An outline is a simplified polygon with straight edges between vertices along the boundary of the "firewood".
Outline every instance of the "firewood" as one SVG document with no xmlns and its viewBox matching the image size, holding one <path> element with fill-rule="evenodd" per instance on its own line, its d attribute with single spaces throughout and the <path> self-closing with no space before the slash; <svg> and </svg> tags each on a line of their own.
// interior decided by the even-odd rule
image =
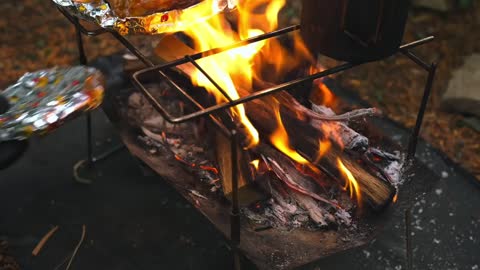
<svg viewBox="0 0 480 270">
<path fill-rule="evenodd" d="M 352 172 L 359 184 L 362 195 L 367 202 L 375 209 L 380 209 L 391 201 L 395 193 L 395 188 L 389 183 L 370 172 L 363 165 L 356 161 L 354 156 L 355 152 L 342 150 L 338 145 L 333 144 L 331 148 L 325 154 L 319 161 L 318 158 L 318 150 L 321 147 L 319 138 L 322 138 L 322 132 L 317 125 L 313 126 L 311 123 L 299 120 L 295 107 L 288 102 L 289 106 L 282 106 L 282 119 L 286 129 L 289 134 L 291 145 L 306 158 L 336 179 L 344 179 L 341 172 L 337 166 L 337 158 L 341 158 L 347 168 Z M 271 103 L 260 101 L 252 105 L 252 103 L 246 105 L 247 111 L 252 115 L 251 119 L 262 134 L 272 134 L 277 128 L 276 123 L 271 119 L 275 119 L 274 114 L 269 106 Z"/>
<path fill-rule="evenodd" d="M 313 198 L 335 208 L 342 208 L 337 204 L 319 195 L 320 191 L 317 184 L 300 173 L 293 164 L 291 160 L 282 154 L 277 150 L 265 144 L 261 144 L 253 150 L 265 156 L 265 161 L 271 168 L 278 178 L 282 181 L 289 187 L 295 191 Z"/>
<path fill-rule="evenodd" d="M 325 226 L 329 225 L 327 224 L 329 223 L 334 223 L 335 219 L 331 214 L 327 213 L 321 208 L 318 205 L 312 198 L 304 195 L 300 193 L 294 191 L 290 191 L 289 193 L 301 207 L 307 211 L 308 211 L 309 215 L 313 221 L 320 225 Z"/>
<path fill-rule="evenodd" d="M 267 138 L 276 131 L 277 127 L 274 104 L 280 104 L 282 120 L 290 139 L 290 144 L 308 160 L 313 163 L 330 176 L 343 184 L 345 180 L 342 173 L 338 167 L 338 157 L 342 160 L 345 166 L 353 175 L 359 184 L 362 197 L 373 209 L 381 209 L 390 203 L 395 193 L 395 188 L 384 179 L 369 170 L 359 161 L 362 151 L 357 152 L 352 149 L 343 149 L 344 145 L 351 145 L 351 136 L 342 136 L 342 146 L 333 140 L 332 146 L 321 159 L 317 158 L 320 146 L 320 139 L 329 139 L 320 126 L 321 121 L 319 115 L 298 103 L 291 95 L 284 92 L 252 101 L 245 104 L 248 116 L 263 137 Z M 164 48 L 173 48 L 182 52 L 178 57 L 183 55 L 190 50 L 190 54 L 195 52 L 173 36 L 163 39 L 157 48 L 156 53 L 159 58 L 165 61 L 172 61 L 172 51 L 165 52 Z M 192 74 L 195 69 L 192 65 L 186 64 L 176 68 L 188 76 Z M 241 97 L 250 94 L 239 84 L 237 90 Z"/>
<path fill-rule="evenodd" d="M 242 206 L 246 206 L 254 202 L 265 198 L 264 194 L 255 189 L 250 185 L 252 181 L 251 177 L 250 168 L 248 168 L 250 161 L 245 152 L 240 146 L 237 146 L 237 153 L 238 157 L 236 161 L 237 162 L 238 170 L 239 204 Z M 227 199 L 231 200 L 231 194 L 233 189 L 231 181 L 225 181 L 228 179 L 232 179 L 232 165 L 231 144 L 229 139 L 219 132 L 215 133 L 216 153 L 217 161 L 222 178 L 222 185 L 224 193 Z"/>
</svg>

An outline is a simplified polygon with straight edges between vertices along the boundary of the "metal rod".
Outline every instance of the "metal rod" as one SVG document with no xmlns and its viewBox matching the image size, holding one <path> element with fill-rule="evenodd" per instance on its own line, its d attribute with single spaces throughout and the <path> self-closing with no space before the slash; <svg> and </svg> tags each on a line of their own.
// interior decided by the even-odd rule
<svg viewBox="0 0 480 270">
<path fill-rule="evenodd" d="M 87 155 L 87 162 L 86 166 L 89 167 L 93 166 L 94 162 L 93 151 L 92 126 L 91 113 L 87 111 L 86 116 L 86 133 Z M 87 59 L 85 53 L 82 34 L 80 28 L 80 24 L 77 18 L 74 18 L 76 31 L 77 44 L 79 56 L 79 61 L 81 65 L 87 65 Z"/>
<path fill-rule="evenodd" d="M 85 53 L 83 42 L 83 39 L 80 27 L 80 24 L 77 18 L 74 18 L 75 22 L 76 34 L 78 51 L 79 55 L 79 63 L 82 65 L 87 65 L 87 59 Z"/>
<path fill-rule="evenodd" d="M 87 146 L 87 167 L 89 167 L 93 166 L 94 162 L 93 150 L 92 125 L 91 114 L 92 113 L 88 112 L 86 114 L 86 126 Z"/>
<path fill-rule="evenodd" d="M 219 104 L 210 107 L 203 110 L 199 111 L 181 117 L 168 119 L 166 120 L 172 123 L 181 123 L 189 121 L 193 119 L 207 115 L 216 113 L 244 103 L 258 99 L 265 96 L 274 94 L 305 83 L 310 81 L 331 75 L 351 68 L 360 65 L 360 64 L 347 63 L 340 66 L 335 67 L 309 76 L 304 78 L 295 80 L 272 87 L 259 91 L 255 92 L 250 95 L 227 103 Z M 138 78 L 139 74 L 140 75 L 144 73 L 134 73 L 134 79 L 137 83 L 135 84 L 141 84 Z M 187 92 L 182 90 L 182 94 Z"/>
<path fill-rule="evenodd" d="M 410 161 L 415 158 L 417 147 L 419 134 L 423 123 L 425 113 L 431 93 L 433 86 L 435 75 L 436 75 L 437 65 L 436 63 L 432 63 L 429 70 L 427 81 L 424 92 L 421 102 L 419 111 L 417 117 L 416 123 L 411 135 L 408 146 L 407 157 Z"/>
<path fill-rule="evenodd" d="M 240 216 L 239 199 L 238 195 L 239 191 L 238 172 L 239 174 L 238 163 L 238 139 L 236 131 L 232 129 L 230 138 L 231 140 L 231 164 L 232 172 L 231 170 L 232 192 L 232 196 L 231 219 L 231 232 L 230 232 L 232 247 L 234 254 L 234 270 L 240 270 L 240 258 L 238 249 L 240 244 L 241 237 L 240 224 Z"/>
<path fill-rule="evenodd" d="M 367 62 L 362 62 L 358 63 L 346 63 L 330 69 L 322 71 L 300 79 L 298 79 L 256 92 L 250 95 L 227 103 L 219 104 L 180 117 L 174 118 L 170 116 L 165 118 L 168 121 L 175 124 L 186 122 L 206 115 L 210 115 L 230 108 L 265 96 L 274 94 L 314 80 L 338 73 L 366 63 Z M 154 71 L 159 71 L 174 67 L 186 63 L 190 61 L 188 57 L 183 58 L 166 64 L 145 69 L 134 73 L 133 78 L 136 85 L 141 87 L 142 84 L 139 79 L 140 76 L 146 73 Z M 432 41 L 435 37 L 428 37 L 417 41 L 403 45 L 399 49 L 399 51 L 406 50 L 426 43 Z M 187 92 L 176 84 L 163 73 L 169 83 L 183 95 L 195 103 Z M 203 53 L 199 53 L 189 57 L 192 59 L 199 55 L 203 55 Z M 216 52 L 222 49 L 215 49 Z"/>
<path fill-rule="evenodd" d="M 175 124 L 180 122 L 173 122 L 168 120 L 174 117 L 170 114 L 169 114 L 150 92 L 139 80 L 133 77 L 133 83 L 137 86 L 157 112 L 158 112 L 168 121 Z M 148 67 L 154 67 L 154 63 L 150 60 L 127 39 L 116 32 L 111 32 L 112 35 L 118 40 L 133 54 Z M 163 78 L 172 86 L 191 102 L 195 106 L 200 110 L 204 110 L 204 107 L 193 98 L 189 95 L 176 83 L 168 76 L 161 70 L 156 70 L 160 75 Z M 224 135 L 230 136 L 230 131 L 217 119 L 214 116 L 210 115 L 211 119 Z"/>
<path fill-rule="evenodd" d="M 418 65 L 420 66 L 427 71 L 431 70 L 430 69 L 430 65 L 424 61 L 419 57 L 415 54 L 409 50 L 403 50 L 402 53 Z"/>
<path fill-rule="evenodd" d="M 407 50 L 425 44 L 434 40 L 436 38 L 433 36 L 429 36 L 424 38 L 423 38 L 409 43 L 401 46 L 399 49 L 402 50 Z"/>
<path fill-rule="evenodd" d="M 118 145 L 101 154 L 97 156 L 93 157 L 92 161 L 94 162 L 92 163 L 96 163 L 104 160 L 110 156 L 121 150 L 125 148 L 125 145 L 121 144 Z"/>
<path fill-rule="evenodd" d="M 233 49 L 244 46 L 249 44 L 258 42 L 263 40 L 268 39 L 286 34 L 300 29 L 300 25 L 295 25 L 287 27 L 281 29 L 254 37 L 220 48 L 216 48 L 199 53 L 192 55 L 193 59 L 197 60 L 200 58 L 211 56 L 220 53 Z"/>
<path fill-rule="evenodd" d="M 231 102 L 233 101 L 229 95 L 225 91 L 207 72 L 193 59 L 192 60 L 191 56 L 186 56 L 186 58 L 190 60 L 190 61 L 206 78 L 216 87 L 219 92 L 223 94 L 223 95 L 227 100 Z"/>
<path fill-rule="evenodd" d="M 264 34 L 248 39 L 239 42 L 228 46 L 217 48 L 212 49 L 194 54 L 190 55 L 189 58 L 185 57 L 171 62 L 163 65 L 160 65 L 142 70 L 142 73 L 150 72 L 155 70 L 164 69 L 172 67 L 181 65 L 190 62 L 190 59 L 199 60 L 199 59 L 217 54 L 240 47 L 264 40 L 270 38 L 282 35 L 300 29 L 300 26 L 296 25 L 280 29 L 280 30 Z"/>
<path fill-rule="evenodd" d="M 412 208 L 410 208 L 405 211 L 405 245 L 406 265 L 406 269 L 408 270 L 412 270 L 413 268 L 413 253 L 412 238 L 411 225 L 412 221 L 411 212 Z"/>
</svg>

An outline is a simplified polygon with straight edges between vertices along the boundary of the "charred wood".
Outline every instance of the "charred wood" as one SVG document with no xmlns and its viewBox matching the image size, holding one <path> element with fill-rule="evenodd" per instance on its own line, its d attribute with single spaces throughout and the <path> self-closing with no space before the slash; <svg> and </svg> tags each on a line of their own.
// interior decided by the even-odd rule
<svg viewBox="0 0 480 270">
<path fill-rule="evenodd" d="M 352 130 L 342 123 L 337 123 L 330 121 L 338 116 L 322 114 L 311 110 L 298 103 L 288 92 L 282 92 L 275 95 L 251 101 L 245 104 L 247 115 L 265 139 L 277 130 L 275 106 L 280 106 L 280 111 L 283 123 L 289 136 L 291 145 L 308 160 L 313 163 L 329 176 L 338 181 L 343 185 L 345 180 L 342 172 L 338 167 L 338 159 L 340 158 L 346 167 L 353 175 L 359 184 L 363 200 L 376 210 L 380 210 L 390 203 L 396 191 L 394 186 L 376 172 L 368 169 L 363 163 L 361 158 L 368 147 L 368 139 Z M 188 47 L 172 36 L 163 40 L 166 44 L 159 44 L 157 54 L 161 59 L 169 61 L 173 60 L 171 51 L 166 55 L 165 47 L 174 48 L 184 53 L 189 51 Z M 320 159 L 319 154 L 322 145 L 321 140 L 333 141 L 332 146 Z M 176 68 L 186 75 L 192 75 L 195 69 L 192 65 L 186 64 Z M 338 128 L 335 133 L 339 138 L 332 138 L 332 134 L 325 132 L 323 125 L 333 125 Z M 249 94 L 248 88 L 238 84 L 237 89 L 241 97 Z M 340 119 L 347 120 L 359 112 L 348 114 Z M 360 113 L 371 114 L 375 114 L 376 110 L 371 110 Z M 240 127 L 239 132 L 248 137 Z M 269 84 L 262 82 L 261 85 Z M 190 49 L 190 54 L 194 52 Z"/>
</svg>

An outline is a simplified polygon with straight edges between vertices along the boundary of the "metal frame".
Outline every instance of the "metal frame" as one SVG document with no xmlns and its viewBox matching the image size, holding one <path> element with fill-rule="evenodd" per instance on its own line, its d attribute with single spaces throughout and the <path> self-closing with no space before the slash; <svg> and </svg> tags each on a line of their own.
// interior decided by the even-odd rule
<svg viewBox="0 0 480 270">
<path fill-rule="evenodd" d="M 239 139 L 235 130 L 235 123 L 226 123 L 228 127 L 216 118 L 214 114 L 244 103 L 248 102 L 286 90 L 305 83 L 341 72 L 367 63 L 368 62 L 347 63 L 301 78 L 284 83 L 255 92 L 250 95 L 233 101 L 226 93 L 196 61 L 200 59 L 253 43 L 287 34 L 300 29 L 299 25 L 292 26 L 252 38 L 221 48 L 217 48 L 187 56 L 163 65 L 156 65 L 146 57 L 130 42 L 116 31 L 104 29 L 89 30 L 82 26 L 76 17 L 70 14 L 63 7 L 57 7 L 64 16 L 76 26 L 80 61 L 86 65 L 86 59 L 83 47 L 82 34 L 89 36 L 96 36 L 106 33 L 110 33 L 119 41 L 147 67 L 133 74 L 133 82 L 155 109 L 159 113 L 170 123 L 176 124 L 194 120 L 203 117 L 209 117 L 222 133 L 230 138 L 232 157 L 232 187 L 231 226 L 230 241 L 234 254 L 234 269 L 240 269 L 239 245 L 241 240 L 240 229 L 240 211 L 238 193 L 238 166 L 236 161 L 238 156 L 237 147 Z M 186 63 L 193 64 L 223 95 L 228 102 L 206 108 L 201 105 L 172 79 L 164 71 Z M 176 90 L 197 107 L 198 111 L 179 117 L 174 117 L 160 104 L 143 84 L 139 78 L 143 75 L 152 72 L 156 72 Z M 426 109 L 433 85 L 437 67 L 436 63 L 429 64 L 413 53 L 411 49 L 432 41 L 435 37 L 431 36 L 400 46 L 397 52 L 403 54 L 425 70 L 428 75 L 415 126 L 412 131 L 407 148 L 407 158 L 412 161 L 415 157 L 419 135 Z M 87 114 L 87 135 L 89 160 L 94 161 L 91 148 L 91 117 Z"/>
<path fill-rule="evenodd" d="M 123 144 L 118 145 L 97 156 L 94 155 L 93 150 L 93 142 L 92 121 L 91 112 L 86 112 L 86 132 L 87 156 L 86 160 L 82 160 L 77 163 L 74 167 L 74 177 L 76 181 L 83 183 L 88 183 L 91 181 L 80 176 L 79 170 L 85 165 L 85 169 L 89 169 L 93 168 L 96 163 L 104 160 L 125 147 Z M 80 24 L 77 18 L 70 18 L 73 20 L 76 27 L 76 34 L 79 57 L 79 63 L 82 65 L 87 65 L 88 61 L 85 53 L 82 36 L 83 32 L 79 26 Z M 104 32 L 100 29 L 92 32 L 88 32 L 88 35 L 98 35 Z M 67 14 L 61 9 L 59 10 L 65 15 Z"/>
</svg>

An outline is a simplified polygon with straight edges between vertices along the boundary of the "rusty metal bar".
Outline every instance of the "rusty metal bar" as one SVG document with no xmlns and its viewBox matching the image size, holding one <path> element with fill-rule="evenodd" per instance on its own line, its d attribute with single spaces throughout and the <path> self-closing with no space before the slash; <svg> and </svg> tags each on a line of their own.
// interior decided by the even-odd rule
<svg viewBox="0 0 480 270">
<path fill-rule="evenodd" d="M 415 126 L 413 130 L 409 141 L 407 155 L 407 159 L 411 160 L 415 157 L 417 148 L 420 131 L 423 123 L 424 117 L 433 86 L 435 75 L 436 75 L 437 65 L 436 63 L 432 63 L 428 71 L 428 76 L 424 92 L 417 117 Z"/>
<path fill-rule="evenodd" d="M 71 23 L 75 25 L 78 30 L 80 30 L 81 33 L 88 36 L 97 36 L 108 32 L 106 29 L 100 28 L 93 30 L 89 30 L 82 26 L 77 18 L 73 16 L 67 11 L 64 8 L 58 7 L 57 8 Z"/>
<path fill-rule="evenodd" d="M 241 239 L 240 209 L 239 202 L 239 179 L 238 175 L 239 171 L 238 164 L 238 158 L 239 154 L 237 150 L 238 148 L 238 137 L 236 131 L 232 129 L 230 138 L 231 142 L 231 150 L 232 156 L 231 161 L 232 175 L 232 195 L 231 218 L 231 228 L 230 235 L 232 247 L 234 254 L 234 270 L 240 270 L 240 264 L 239 247 Z"/>
<path fill-rule="evenodd" d="M 190 60 L 190 64 L 191 63 L 208 79 L 215 87 L 227 100 L 231 102 L 233 101 L 226 91 L 204 70 L 194 59 L 189 56 L 186 56 L 186 58 Z"/>
<path fill-rule="evenodd" d="M 166 120 L 172 123 L 181 123 L 195 119 L 206 115 L 210 115 L 229 108 L 267 96 L 272 95 L 281 91 L 292 89 L 305 83 L 344 71 L 366 63 L 346 63 L 336 67 L 319 72 L 305 77 L 281 84 L 259 91 L 254 92 L 250 95 L 227 103 L 219 104 L 179 117 L 167 117 Z M 142 75 L 149 72 L 165 70 L 189 62 L 188 57 L 165 64 L 149 68 L 136 72 L 133 76 L 133 83 L 143 91 L 147 91 L 139 79 Z M 399 51 L 409 49 L 427 43 L 434 39 L 433 36 L 400 46 Z M 166 78 L 168 82 L 172 84 L 180 93 L 190 99 L 191 98 L 184 89 L 179 88 L 170 78 Z M 196 55 L 200 55 L 203 53 L 195 54 Z M 190 58 L 195 59 L 194 57 L 190 56 Z M 222 51 L 218 49 L 214 51 Z"/>
<path fill-rule="evenodd" d="M 153 107 L 158 112 L 168 121 L 175 124 L 180 122 L 169 121 L 169 119 L 174 119 L 174 117 L 161 105 L 144 85 L 138 81 L 134 80 L 133 82 L 146 98 Z M 144 55 L 129 41 L 127 39 L 116 32 L 112 32 L 112 35 L 118 40 L 133 54 L 148 67 L 154 67 L 154 63 L 152 62 Z M 186 93 L 183 89 L 161 70 L 157 70 L 160 76 L 164 79 L 173 87 L 178 91 L 185 97 L 196 107 L 200 110 L 206 109 L 192 97 Z M 229 136 L 231 135 L 229 129 L 226 128 L 218 119 L 211 115 L 208 115 L 213 122 L 220 130 L 224 135 Z"/>
</svg>

